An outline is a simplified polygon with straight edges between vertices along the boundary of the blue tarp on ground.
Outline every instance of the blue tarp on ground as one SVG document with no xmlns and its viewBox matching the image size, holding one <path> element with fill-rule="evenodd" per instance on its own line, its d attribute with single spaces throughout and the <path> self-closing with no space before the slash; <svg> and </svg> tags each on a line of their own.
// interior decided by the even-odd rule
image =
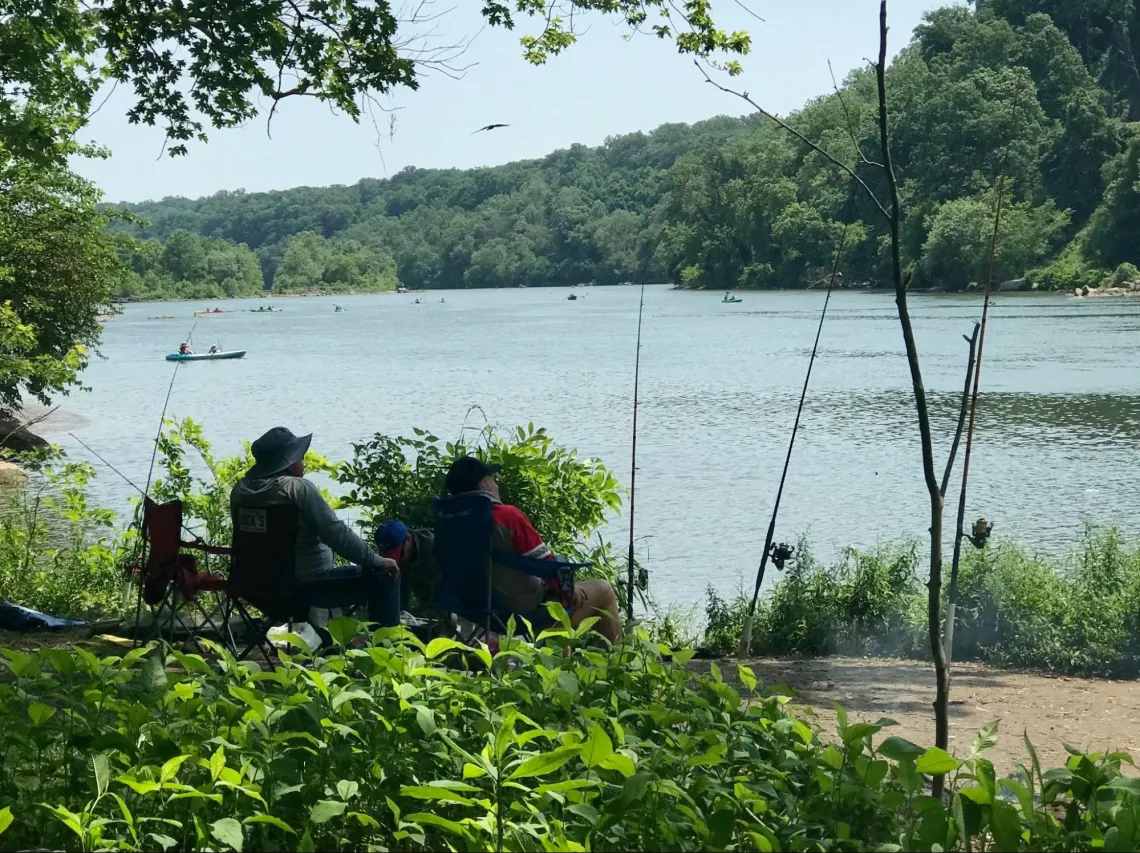
<svg viewBox="0 0 1140 853">
<path fill-rule="evenodd" d="M 7 602 L 0 602 L 0 630 L 19 632 L 33 632 L 82 627 L 86 625 L 84 621 L 56 617 L 24 607 Z"/>
</svg>

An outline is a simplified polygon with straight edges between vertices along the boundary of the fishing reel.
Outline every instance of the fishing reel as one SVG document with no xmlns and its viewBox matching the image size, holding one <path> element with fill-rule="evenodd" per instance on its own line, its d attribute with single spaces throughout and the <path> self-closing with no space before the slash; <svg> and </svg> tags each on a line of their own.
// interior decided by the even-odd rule
<svg viewBox="0 0 1140 853">
<path fill-rule="evenodd" d="M 794 558 L 794 554 L 795 548 L 786 543 L 772 543 L 769 548 L 768 555 L 771 561 L 779 571 L 783 571 L 786 563 Z"/>
<path fill-rule="evenodd" d="M 983 518 L 978 518 L 974 524 L 971 533 L 962 535 L 976 548 L 980 550 L 984 548 L 990 539 L 994 525 Z"/>
<path fill-rule="evenodd" d="M 649 584 L 649 573 L 647 568 L 640 567 L 637 572 L 635 584 L 638 589 L 643 592 L 647 591 Z"/>
</svg>

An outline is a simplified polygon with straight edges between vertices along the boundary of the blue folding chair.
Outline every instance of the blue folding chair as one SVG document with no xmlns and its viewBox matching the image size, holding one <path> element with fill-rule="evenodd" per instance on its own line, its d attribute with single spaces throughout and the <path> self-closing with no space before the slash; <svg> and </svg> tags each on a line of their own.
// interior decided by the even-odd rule
<svg viewBox="0 0 1140 853">
<path fill-rule="evenodd" d="M 565 606 L 572 602 L 576 570 L 593 564 L 561 562 L 525 557 L 492 547 L 493 525 L 491 500 L 483 494 L 462 494 L 457 496 L 433 498 L 435 517 L 435 557 L 439 575 L 435 599 L 428 607 L 439 612 L 454 614 L 475 626 L 463 640 L 470 643 L 491 632 L 506 633 L 508 619 L 515 614 L 494 606 L 491 567 L 493 562 L 541 579 Z M 516 618 L 518 629 L 524 626 Z"/>
</svg>

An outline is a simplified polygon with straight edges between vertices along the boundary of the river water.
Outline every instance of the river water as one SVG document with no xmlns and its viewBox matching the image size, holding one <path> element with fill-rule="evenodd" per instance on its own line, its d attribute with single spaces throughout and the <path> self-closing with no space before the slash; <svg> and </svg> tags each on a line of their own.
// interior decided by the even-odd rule
<svg viewBox="0 0 1140 853">
<path fill-rule="evenodd" d="M 575 303 L 556 289 L 451 291 L 441 294 L 286 299 L 277 314 L 250 314 L 257 302 L 227 302 L 231 313 L 200 319 L 192 332 L 196 348 L 248 349 L 244 360 L 183 364 L 174 383 L 168 414 L 194 417 L 222 454 L 278 423 L 314 435 L 313 449 L 338 459 L 371 433 L 407 434 L 418 425 L 448 439 L 458 435 L 471 406 L 479 406 L 492 423 L 508 427 L 533 421 L 584 455 L 601 457 L 628 485 L 638 287 L 587 288 Z M 646 288 L 641 364 L 636 531 L 659 602 L 697 602 L 708 583 L 729 594 L 754 577 L 824 294 L 820 292 L 745 293 L 742 304 L 721 305 L 721 294 L 679 291 L 659 286 Z M 1057 295 L 998 295 L 989 317 L 968 516 L 995 520 L 995 536 L 1011 536 L 1047 552 L 1066 553 L 1078 544 L 1084 522 L 1120 524 L 1130 536 L 1137 525 L 1135 443 L 1140 435 L 1140 300 L 1079 300 Z M 783 501 L 776 538 L 791 541 L 806 532 L 818 557 L 833 559 L 842 547 L 923 535 L 928 523 L 915 411 L 893 298 L 885 294 L 837 291 L 832 298 Z M 101 351 L 83 376 L 91 392 L 72 394 L 39 431 L 77 458 L 91 458 L 67 433 L 74 432 L 135 482 L 145 482 L 151 445 L 174 366 L 162 360 L 190 331 L 197 303 L 133 304 L 106 325 Z M 933 398 L 936 457 L 945 459 L 964 375 L 968 334 L 981 309 L 981 297 L 913 294 L 911 302 L 926 384 Z M 126 509 L 133 490 L 103 468 L 94 497 L 108 506 Z M 629 534 L 621 517 L 607 532 L 620 544 Z"/>
</svg>

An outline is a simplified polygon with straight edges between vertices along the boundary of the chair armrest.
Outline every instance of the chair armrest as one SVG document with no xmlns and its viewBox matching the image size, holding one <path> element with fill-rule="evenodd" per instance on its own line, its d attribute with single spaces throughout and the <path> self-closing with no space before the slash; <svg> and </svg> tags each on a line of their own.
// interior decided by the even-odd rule
<svg viewBox="0 0 1140 853">
<path fill-rule="evenodd" d="M 191 542 L 181 541 L 181 547 L 183 548 L 196 550 L 201 552 L 218 556 L 232 556 L 232 548 L 223 546 L 215 546 L 205 543 L 202 539 L 197 539 Z"/>
<path fill-rule="evenodd" d="M 493 560 L 503 565 L 545 581 L 558 580 L 560 571 L 568 570 L 573 574 L 577 569 L 591 567 L 592 563 L 578 563 L 562 562 L 521 556 L 502 549 L 492 549 L 492 556 Z"/>
</svg>

